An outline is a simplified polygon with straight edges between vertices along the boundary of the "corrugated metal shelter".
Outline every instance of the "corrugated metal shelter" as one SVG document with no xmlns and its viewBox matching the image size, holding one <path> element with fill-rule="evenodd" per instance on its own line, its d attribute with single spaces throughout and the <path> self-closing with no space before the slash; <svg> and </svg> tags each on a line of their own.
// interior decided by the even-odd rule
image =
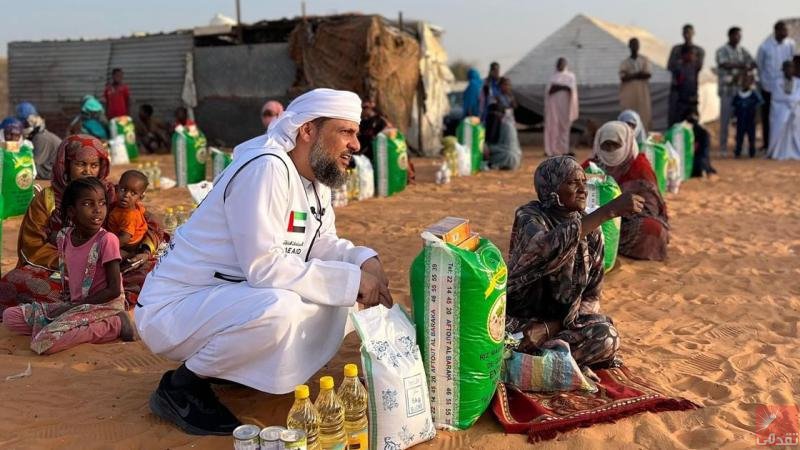
<svg viewBox="0 0 800 450">
<path fill-rule="evenodd" d="M 48 128 L 57 133 L 64 133 L 69 122 L 78 112 L 81 98 L 89 93 L 100 98 L 113 68 L 118 67 L 124 70 L 126 83 L 130 86 L 132 94 L 131 114 L 135 115 L 139 104 L 148 103 L 153 105 L 158 116 L 165 119 L 173 117 L 174 108 L 181 105 L 181 92 L 184 80 L 186 53 L 193 51 L 193 37 L 189 32 L 114 39 L 79 41 L 13 42 L 8 45 L 9 64 L 9 85 L 10 103 L 14 105 L 22 101 L 31 101 L 48 122 Z"/>
<path fill-rule="evenodd" d="M 579 126 L 589 120 L 600 122 L 614 119 L 620 113 L 619 90 L 619 67 L 622 60 L 630 54 L 627 45 L 629 38 L 638 37 L 641 47 L 639 52 L 650 60 L 653 74 L 650 83 L 654 129 L 662 129 L 666 127 L 671 74 L 665 69 L 671 47 L 644 29 L 613 24 L 582 15 L 577 15 L 534 48 L 504 75 L 511 80 L 515 96 L 521 106 L 538 114 L 543 114 L 544 90 L 555 69 L 555 63 L 559 57 L 565 57 L 571 70 L 577 77 L 580 106 Z M 715 120 L 719 112 L 719 101 L 716 91 L 716 78 L 707 68 L 701 72 L 700 101 L 701 121 Z"/>
</svg>

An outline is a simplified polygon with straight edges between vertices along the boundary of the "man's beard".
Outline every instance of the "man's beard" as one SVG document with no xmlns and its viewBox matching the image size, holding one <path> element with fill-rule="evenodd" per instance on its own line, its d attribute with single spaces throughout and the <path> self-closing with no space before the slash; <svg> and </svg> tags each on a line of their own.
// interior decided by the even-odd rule
<svg viewBox="0 0 800 450">
<path fill-rule="evenodd" d="M 340 170 L 337 158 L 331 157 L 323 147 L 318 137 L 312 146 L 310 154 L 310 164 L 315 178 L 321 183 L 333 189 L 340 187 L 345 184 L 347 176 L 346 172 Z"/>
</svg>

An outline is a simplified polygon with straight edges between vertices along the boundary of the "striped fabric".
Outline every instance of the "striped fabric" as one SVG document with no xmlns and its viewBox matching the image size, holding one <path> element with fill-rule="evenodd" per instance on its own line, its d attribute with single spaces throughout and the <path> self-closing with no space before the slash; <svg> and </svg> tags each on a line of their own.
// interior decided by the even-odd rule
<svg viewBox="0 0 800 450">
<path fill-rule="evenodd" d="M 597 387 L 583 375 L 570 352 L 569 344 L 561 340 L 553 340 L 546 343 L 548 347 L 541 350 L 541 355 L 532 355 L 511 350 L 507 351 L 504 366 L 503 381 L 525 391 L 542 392 L 565 391 L 579 390 L 593 393 L 597 391 Z"/>
</svg>

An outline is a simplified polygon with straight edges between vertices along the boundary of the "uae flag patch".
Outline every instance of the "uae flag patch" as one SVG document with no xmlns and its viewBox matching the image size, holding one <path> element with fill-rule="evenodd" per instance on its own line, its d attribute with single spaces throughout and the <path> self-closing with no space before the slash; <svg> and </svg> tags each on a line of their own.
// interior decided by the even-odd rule
<svg viewBox="0 0 800 450">
<path fill-rule="evenodd" d="M 306 227 L 307 212 L 292 211 L 289 218 L 288 227 L 288 232 L 295 233 L 305 233 Z"/>
</svg>

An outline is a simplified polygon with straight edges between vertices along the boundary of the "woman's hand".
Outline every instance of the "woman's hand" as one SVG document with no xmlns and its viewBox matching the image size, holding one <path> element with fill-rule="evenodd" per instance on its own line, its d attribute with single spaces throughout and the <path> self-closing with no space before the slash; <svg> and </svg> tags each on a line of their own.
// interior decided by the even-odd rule
<svg viewBox="0 0 800 450">
<path fill-rule="evenodd" d="M 555 335 L 560 329 L 558 322 L 549 322 L 533 321 L 523 329 L 523 338 L 518 348 L 521 352 L 529 352 L 538 349 L 544 343 Z"/>
</svg>

